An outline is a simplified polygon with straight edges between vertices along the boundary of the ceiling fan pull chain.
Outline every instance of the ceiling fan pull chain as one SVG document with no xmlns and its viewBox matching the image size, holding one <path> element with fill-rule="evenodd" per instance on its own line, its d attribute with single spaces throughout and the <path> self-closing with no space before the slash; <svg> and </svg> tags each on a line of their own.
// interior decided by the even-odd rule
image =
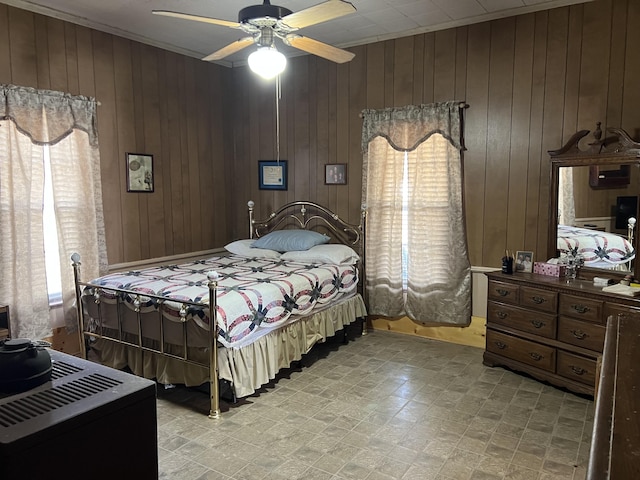
<svg viewBox="0 0 640 480">
<path fill-rule="evenodd" d="M 279 105 L 279 101 L 281 93 L 280 75 L 277 75 L 275 83 L 276 105 L 276 159 L 278 163 L 280 159 L 280 122 Z"/>
</svg>

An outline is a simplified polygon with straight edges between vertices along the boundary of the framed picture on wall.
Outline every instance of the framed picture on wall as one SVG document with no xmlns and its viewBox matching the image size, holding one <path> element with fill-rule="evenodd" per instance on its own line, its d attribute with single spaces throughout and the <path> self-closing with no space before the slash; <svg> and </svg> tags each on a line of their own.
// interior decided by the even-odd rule
<svg viewBox="0 0 640 480">
<path fill-rule="evenodd" d="M 515 261 L 515 271 L 520 272 L 531 273 L 533 270 L 533 260 L 534 256 L 532 251 L 517 251 Z"/>
<path fill-rule="evenodd" d="M 153 156 L 148 154 L 126 153 L 127 190 L 129 192 L 150 193 L 154 191 Z"/>
<path fill-rule="evenodd" d="M 347 164 L 325 164 L 325 184 L 330 185 L 347 185 Z"/>
<path fill-rule="evenodd" d="M 281 160 L 277 161 L 259 160 L 259 189 L 266 190 L 287 190 L 287 181 L 288 177 L 287 172 L 287 160 Z"/>
</svg>

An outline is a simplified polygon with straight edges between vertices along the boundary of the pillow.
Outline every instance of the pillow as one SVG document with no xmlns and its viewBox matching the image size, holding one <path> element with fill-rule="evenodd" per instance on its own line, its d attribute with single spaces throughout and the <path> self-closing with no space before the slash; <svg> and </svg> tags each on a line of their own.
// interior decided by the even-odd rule
<svg viewBox="0 0 640 480">
<path fill-rule="evenodd" d="M 354 265 L 359 259 L 358 255 L 350 246 L 339 244 L 328 244 L 315 246 L 305 251 L 291 251 L 282 254 L 280 258 L 283 260 L 306 263 L 339 264 L 345 264 Z"/>
<path fill-rule="evenodd" d="M 307 250 L 314 246 L 330 242 L 330 237 L 314 231 L 297 229 L 299 230 L 281 230 L 273 231 L 255 241 L 252 246 L 254 248 L 261 248 L 273 250 L 280 252 L 298 251 Z"/>
<path fill-rule="evenodd" d="M 247 239 L 245 240 L 239 240 L 229 243 L 224 248 L 229 252 L 241 256 L 255 258 L 279 259 L 281 254 L 273 250 L 257 248 L 252 248 L 252 244 L 256 241 L 252 239 Z"/>
</svg>

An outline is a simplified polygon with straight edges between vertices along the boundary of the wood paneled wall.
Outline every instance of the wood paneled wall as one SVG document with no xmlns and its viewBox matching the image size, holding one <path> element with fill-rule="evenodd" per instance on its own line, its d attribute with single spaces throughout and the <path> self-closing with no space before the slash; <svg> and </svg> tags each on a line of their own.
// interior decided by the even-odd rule
<svg viewBox="0 0 640 480">
<path fill-rule="evenodd" d="M 579 129 L 594 129 L 597 121 L 607 126 L 624 128 L 636 137 L 640 131 L 640 30 L 634 27 L 640 22 L 640 2 L 629 0 L 598 0 L 594 2 L 356 47 L 354 61 L 341 66 L 310 56 L 292 58 L 282 80 L 282 96 L 280 100 L 281 158 L 289 160 L 291 184 L 287 192 L 258 191 L 257 160 L 275 158 L 275 92 L 244 69 L 235 69 L 235 167 L 247 173 L 234 190 L 239 201 L 231 216 L 238 220 L 235 235 L 241 236 L 245 232 L 244 199 L 254 199 L 262 216 L 284 201 L 303 198 L 325 203 L 352 222 L 358 222 L 361 199 L 361 109 L 465 99 L 470 106 L 465 113 L 466 151 L 464 155 L 465 196 L 470 257 L 473 265 L 498 266 L 505 249 L 536 251 L 542 259 L 546 254 L 549 200 L 549 164 L 547 150 L 559 148 Z M 325 186 L 323 173 L 325 163 L 348 163 L 348 186 Z"/>
<path fill-rule="evenodd" d="M 113 264 L 207 249 L 222 245 L 230 237 L 227 207 L 229 200 L 228 178 L 233 174 L 231 145 L 232 131 L 226 116 L 230 110 L 228 96 L 229 69 L 58 20 L 0 4 L 0 83 L 55 90 L 93 97 L 99 101 L 98 120 L 104 212 L 109 262 Z M 154 158 L 154 193 L 126 193 L 125 152 L 152 154 Z"/>
<path fill-rule="evenodd" d="M 109 256 L 111 264 L 222 246 L 226 241 L 247 236 L 246 200 L 255 200 L 259 216 L 265 216 L 282 202 L 305 198 L 327 205 L 353 224 L 359 222 L 361 198 L 361 109 L 464 99 L 471 106 L 466 110 L 465 195 L 470 256 L 473 265 L 497 266 L 504 250 L 532 250 L 544 256 L 548 226 L 549 171 L 547 150 L 559 148 L 578 129 L 593 129 L 598 120 L 605 126 L 622 127 L 636 137 L 640 131 L 640 29 L 640 3 L 635 0 L 596 0 L 589 3 L 355 47 L 356 59 L 341 66 L 313 56 L 292 57 L 282 80 L 280 107 L 280 158 L 289 161 L 289 190 L 283 191 L 258 190 L 258 159 L 276 159 L 276 93 L 273 83 L 262 82 L 243 67 L 231 70 L 0 4 L 0 82 L 60 90 L 96 97 L 100 101 L 99 126 Z M 156 191 L 152 194 L 126 194 L 124 152 L 152 153 L 156 167 Z M 325 163 L 348 163 L 348 186 L 324 185 Z"/>
<path fill-rule="evenodd" d="M 636 167 L 631 167 L 630 172 L 629 184 L 623 186 L 611 188 L 593 188 L 589 186 L 589 181 L 590 169 L 586 166 L 580 167 L 562 167 L 573 169 L 574 186 L 575 214 L 576 218 L 584 217 L 588 218 L 595 217 L 615 217 L 615 211 L 617 203 L 617 197 L 622 196 L 636 196 L 640 194 L 640 168 Z M 626 225 L 623 232 L 626 236 Z"/>
</svg>

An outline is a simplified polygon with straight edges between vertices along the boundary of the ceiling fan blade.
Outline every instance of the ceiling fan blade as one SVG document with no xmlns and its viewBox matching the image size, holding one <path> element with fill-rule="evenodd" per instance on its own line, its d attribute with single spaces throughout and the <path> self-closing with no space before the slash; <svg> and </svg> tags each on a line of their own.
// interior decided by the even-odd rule
<svg viewBox="0 0 640 480">
<path fill-rule="evenodd" d="M 196 21 L 218 25 L 225 26 L 232 28 L 240 28 L 240 24 L 237 22 L 223 20 L 207 17 L 188 14 L 170 11 L 162 10 L 152 10 L 153 14 L 172 17 Z"/>
<path fill-rule="evenodd" d="M 254 37 L 244 37 L 222 48 L 202 59 L 204 61 L 213 61 L 222 59 L 245 48 L 254 43 Z"/>
<path fill-rule="evenodd" d="M 346 50 L 341 49 L 319 41 L 306 37 L 294 34 L 286 35 L 286 43 L 289 45 L 304 51 L 337 63 L 343 63 L 348 62 L 354 58 L 355 54 Z"/>
<path fill-rule="evenodd" d="M 351 3 L 341 0 L 329 0 L 324 2 L 300 11 L 292 13 L 282 18 L 281 21 L 289 27 L 298 29 L 317 24 L 355 12 L 356 8 Z"/>
</svg>

